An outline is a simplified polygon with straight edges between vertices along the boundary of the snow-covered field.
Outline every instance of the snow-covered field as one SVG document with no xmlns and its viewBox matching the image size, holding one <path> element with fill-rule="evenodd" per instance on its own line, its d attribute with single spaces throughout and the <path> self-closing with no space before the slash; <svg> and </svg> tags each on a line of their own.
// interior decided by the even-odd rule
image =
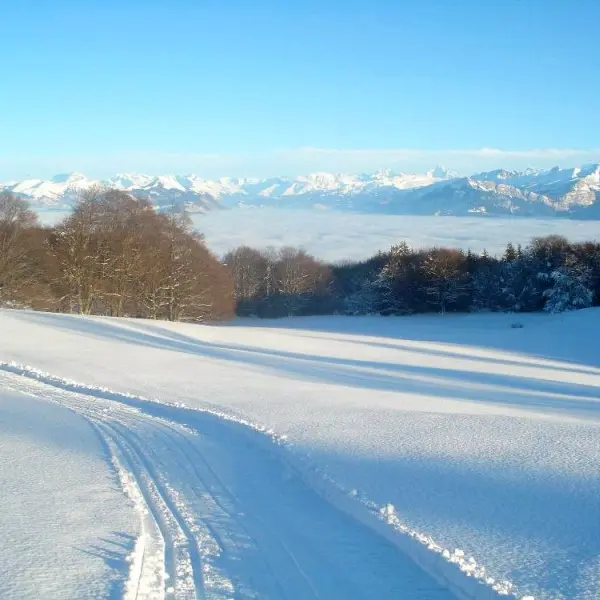
<svg viewBox="0 0 600 600">
<path fill-rule="evenodd" d="M 363 214 L 320 210 L 235 209 L 224 211 L 212 211 L 204 215 L 198 214 L 193 217 L 195 227 L 204 234 L 209 248 L 219 256 L 243 244 L 258 248 L 289 246 L 302 247 L 317 257 L 326 261 L 363 260 L 404 240 L 413 247 L 429 247 L 433 246 L 454 247 L 481 253 L 485 248 L 491 254 L 501 254 L 509 241 L 525 245 L 535 236 L 554 234 L 564 235 L 574 242 L 600 239 L 597 221 L 580 221 L 556 218 L 548 219 L 481 217 L 448 217 Z"/>
<path fill-rule="evenodd" d="M 391 319 L 326 317 L 208 326 L 11 311 L 0 311 L 0 485 L 3 492 L 0 538 L 13 540 L 0 546 L 0 597 L 37 598 L 47 576 L 55 587 L 45 597 L 163 597 L 190 598 L 369 598 L 446 599 L 494 597 L 493 587 L 521 598 L 591 600 L 600 594 L 600 355 L 597 350 L 600 310 L 592 309 L 569 314 L 424 316 Z M 510 327 L 517 318 L 524 328 Z"/>
<path fill-rule="evenodd" d="M 27 598 L 74 599 L 121 598 L 123 590 L 122 572 L 127 570 L 127 557 L 132 550 L 139 531 L 139 520 L 116 485 L 114 468 L 108 463 L 105 448 L 83 418 L 48 400 L 43 394 L 25 393 L 21 385 L 15 385 L 0 376 L 0 488 L 1 492 L 0 529 L 0 599 L 23 599 Z"/>
</svg>

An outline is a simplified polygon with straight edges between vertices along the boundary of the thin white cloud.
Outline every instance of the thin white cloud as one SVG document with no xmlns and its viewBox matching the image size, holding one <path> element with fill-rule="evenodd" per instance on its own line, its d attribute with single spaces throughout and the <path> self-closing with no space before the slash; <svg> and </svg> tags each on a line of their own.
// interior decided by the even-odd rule
<svg viewBox="0 0 600 600">
<path fill-rule="evenodd" d="M 174 173 L 194 173 L 209 178 L 228 176 L 251 176 L 264 177 L 280 175 L 296 175 L 319 171 L 350 172 L 369 172 L 384 168 L 390 168 L 407 172 L 423 172 L 439 164 L 465 174 L 497 168 L 519 169 L 529 167 L 547 168 L 558 165 L 565 167 L 600 161 L 600 149 L 552 148 L 524 149 L 515 150 L 492 148 L 426 150 L 405 148 L 345 149 L 309 147 L 301 147 L 243 154 L 125 152 L 111 155 L 57 157 L 0 157 L 0 181 L 28 177 L 48 177 L 58 172 L 81 171 L 92 177 L 105 177 L 119 172 Z"/>
<path fill-rule="evenodd" d="M 472 149 L 451 149 L 431 150 L 403 148 L 359 149 L 344 149 L 309 147 L 302 147 L 294 149 L 287 149 L 276 151 L 283 154 L 320 154 L 343 155 L 381 155 L 394 157 L 398 156 L 410 158 L 427 156 L 450 155 L 460 155 L 474 157 L 496 156 L 515 157 L 531 157 L 535 158 L 552 157 L 562 157 L 600 152 L 600 150 L 559 148 L 550 148 L 515 150 L 507 150 L 487 147 Z"/>
<path fill-rule="evenodd" d="M 422 172 L 440 164 L 453 169 L 463 174 L 469 174 L 479 171 L 497 168 L 512 168 L 516 169 L 530 167 L 547 168 L 559 164 L 563 166 L 574 166 L 584 163 L 600 161 L 600 149 L 549 148 L 509 150 L 494 148 L 459 149 L 426 150 L 420 149 L 339 149 L 306 147 L 295 149 L 278 151 L 278 156 L 286 163 L 325 170 L 348 171 L 369 171 L 381 168 L 393 168 L 401 170 Z"/>
</svg>

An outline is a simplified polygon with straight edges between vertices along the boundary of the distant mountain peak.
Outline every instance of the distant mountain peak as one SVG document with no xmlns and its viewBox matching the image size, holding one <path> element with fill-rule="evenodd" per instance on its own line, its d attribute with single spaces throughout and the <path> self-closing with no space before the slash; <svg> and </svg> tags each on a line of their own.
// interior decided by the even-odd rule
<svg viewBox="0 0 600 600">
<path fill-rule="evenodd" d="M 318 171 L 307 175 L 294 177 L 246 178 L 224 177 L 212 180 L 195 175 L 151 175 L 128 172 L 118 174 L 104 181 L 90 179 L 78 172 L 59 174 L 48 180 L 30 179 L 0 184 L 0 190 L 5 189 L 29 200 L 33 207 L 53 207 L 68 208 L 76 202 L 78 192 L 95 185 L 118 189 L 133 195 L 147 197 L 158 208 L 180 203 L 197 212 L 238 206 L 251 207 L 310 208 L 398 214 L 447 214 L 458 215 L 473 214 L 547 216 L 558 215 L 600 218 L 600 164 L 594 163 L 573 168 L 529 169 L 521 171 L 498 169 L 463 177 L 440 165 L 423 174 L 412 174 L 389 168 L 370 173 L 349 174 Z"/>
<path fill-rule="evenodd" d="M 438 179 L 452 179 L 458 177 L 458 175 L 456 172 L 452 171 L 441 165 L 437 165 L 435 168 L 427 172 L 430 177 Z"/>
<path fill-rule="evenodd" d="M 52 177 L 50 181 L 53 183 L 61 184 L 68 183 L 79 182 L 88 179 L 85 175 L 79 172 L 72 172 L 66 173 L 57 174 Z"/>
</svg>

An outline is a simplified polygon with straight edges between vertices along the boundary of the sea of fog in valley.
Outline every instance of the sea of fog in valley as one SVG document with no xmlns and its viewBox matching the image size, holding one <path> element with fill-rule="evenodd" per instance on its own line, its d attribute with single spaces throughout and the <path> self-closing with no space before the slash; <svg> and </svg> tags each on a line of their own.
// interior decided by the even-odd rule
<svg viewBox="0 0 600 600">
<path fill-rule="evenodd" d="M 413 216 L 364 214 L 308 210 L 256 209 L 217 211 L 192 217 L 196 228 L 204 234 L 208 245 L 216 254 L 221 255 L 233 248 L 243 244 L 259 247 L 291 245 L 301 247 L 323 260 L 336 261 L 365 258 L 402 240 L 414 247 L 439 246 L 458 247 L 480 253 L 485 249 L 491 254 L 502 253 L 508 241 L 525 244 L 533 237 L 554 234 L 563 235 L 573 241 L 600 240 L 600 224 L 595 221 L 579 221 L 563 219 L 534 219 L 524 218 Z"/>
<path fill-rule="evenodd" d="M 482 217 L 383 215 L 314 210 L 266 209 L 237 209 L 213 211 L 208 214 L 192 214 L 195 229 L 203 233 L 210 249 L 219 256 L 240 245 L 248 245 L 256 248 L 291 246 L 301 247 L 323 260 L 334 261 L 362 259 L 403 240 L 413 247 L 442 246 L 469 249 L 475 252 L 486 250 L 491 254 L 501 253 L 507 242 L 526 244 L 532 237 L 553 234 L 563 235 L 573 241 L 600 240 L 600 224 L 596 221 L 581 221 L 555 218 L 549 219 Z M 67 215 L 67 210 L 43 210 L 38 213 L 42 222 L 47 225 L 54 225 Z"/>
</svg>

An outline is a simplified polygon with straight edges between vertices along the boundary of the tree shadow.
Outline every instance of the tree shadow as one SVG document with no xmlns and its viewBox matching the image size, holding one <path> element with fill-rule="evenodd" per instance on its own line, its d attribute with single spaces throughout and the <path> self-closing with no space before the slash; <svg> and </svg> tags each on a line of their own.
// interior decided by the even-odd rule
<svg viewBox="0 0 600 600">
<path fill-rule="evenodd" d="M 132 345 L 171 351 L 245 365 L 250 365 L 295 379 L 357 388 L 399 392 L 403 394 L 431 396 L 469 402 L 497 404 L 517 408 L 526 408 L 589 418 L 600 417 L 600 403 L 599 398 L 600 376 L 563 363 L 558 367 L 545 363 L 528 365 L 527 376 L 512 373 L 511 368 L 519 364 L 517 359 L 508 359 L 505 372 L 495 373 L 486 371 L 486 362 L 498 363 L 492 358 L 467 362 L 459 368 L 444 367 L 445 350 L 423 346 L 417 352 L 423 356 L 443 357 L 438 366 L 421 366 L 396 362 L 376 361 L 292 352 L 229 343 L 204 341 L 145 321 L 140 322 L 82 318 L 75 316 L 31 312 L 26 314 L 27 319 L 37 321 L 49 321 L 60 327 L 103 339 L 120 341 Z M 447 357 L 472 360 L 468 350 L 461 346 L 459 352 L 448 351 Z"/>
<path fill-rule="evenodd" d="M 600 370 L 600 355 L 593 351 L 600 327 L 600 308 L 592 308 L 552 315 L 545 313 L 492 313 L 421 314 L 402 317 L 358 316 L 296 317 L 292 319 L 262 320 L 249 319 L 233 323 L 229 326 L 243 325 L 249 327 L 272 328 L 293 330 L 302 335 L 328 334 L 326 339 L 331 340 L 338 334 L 340 341 L 347 341 L 348 336 L 359 338 L 387 338 L 393 345 L 397 341 L 421 342 L 447 345 L 451 347 L 507 352 L 519 356 L 559 361 L 568 365 L 589 366 Z M 525 324 L 522 328 L 513 329 L 513 323 Z M 370 344 L 375 340 L 369 339 L 362 342 Z"/>
<path fill-rule="evenodd" d="M 375 481 L 371 489 L 380 490 L 382 503 L 393 499 L 412 524 L 427 526 L 433 516 L 446 536 L 439 541 L 449 544 L 473 540 L 473 547 L 463 548 L 486 564 L 486 550 L 493 556 L 508 556 L 506 570 L 500 576 L 533 582 L 539 589 L 559 591 L 575 598 L 585 565 L 593 565 L 600 551 L 597 523 L 598 507 L 598 482 L 591 477 L 578 488 L 551 473 L 532 477 L 526 468 L 520 472 L 494 464 L 494 470 L 477 469 L 429 456 L 420 460 L 403 456 L 388 459 L 356 455 L 333 456 L 316 449 L 312 458 L 319 464 L 336 465 L 336 471 L 349 473 L 354 481 Z M 420 356 L 440 359 L 434 367 L 394 362 L 335 357 L 202 340 L 154 323 L 100 319 L 42 313 L 25 313 L 25 318 L 102 339 L 120 341 L 132 346 L 160 349 L 242 365 L 248 365 L 299 380 L 400 393 L 414 396 L 425 395 L 460 401 L 493 404 L 594 419 L 600 415 L 598 370 L 581 364 L 554 363 L 556 356 L 524 355 L 523 362 L 513 355 L 497 359 L 477 351 L 501 346 L 430 346 L 447 340 L 425 331 L 419 340 L 415 326 L 402 338 L 351 340 L 355 344 L 380 345 L 387 350 L 407 350 Z M 205 434 L 228 439 L 223 419 L 197 411 L 149 402 L 110 392 L 90 390 L 89 394 L 112 398 L 144 409 L 147 413 L 192 425 Z M 118 551 L 110 543 L 88 549 L 115 562 Z M 488 532 L 495 545 L 478 547 L 472 533 Z M 460 369 L 444 365 L 444 359 L 466 359 L 473 365 Z M 531 366 L 529 376 L 510 373 L 515 366 Z M 485 372 L 489 364 L 503 365 L 505 372 Z M 339 330 L 340 341 L 355 333 Z M 306 328 L 307 335 L 319 334 L 319 330 Z M 243 445 L 235 456 L 243 456 Z M 519 573 L 510 571 L 518 563 Z M 244 426 L 231 423 L 227 428 Z M 519 553 L 518 561 L 510 554 Z"/>
<path fill-rule="evenodd" d="M 75 548 L 80 552 L 88 556 L 102 560 L 108 569 L 109 573 L 108 593 L 106 597 L 107 600 L 122 600 L 124 593 L 124 585 L 127 579 L 127 575 L 129 568 L 128 556 L 133 550 L 135 543 L 135 538 L 132 536 L 123 532 L 111 532 L 112 538 L 99 538 L 97 544 L 92 544 L 86 548 Z"/>
<path fill-rule="evenodd" d="M 568 598 L 580 597 L 582 580 L 587 566 L 597 565 L 600 552 L 600 530 L 598 522 L 600 480 L 596 478 L 575 483 L 569 477 L 510 466 L 495 465 L 493 470 L 474 464 L 469 465 L 444 458 L 401 456 L 397 458 L 379 458 L 343 453 L 333 453 L 321 448 L 313 452 L 312 458 L 319 464 L 328 465 L 336 474 L 345 473 L 377 495 L 373 499 L 381 505 L 393 500 L 401 520 L 422 533 L 431 535 L 441 545 L 452 550 L 457 547 L 490 569 L 489 575 L 518 582 L 521 588 L 531 585 L 535 598 L 541 590 Z"/>
</svg>

